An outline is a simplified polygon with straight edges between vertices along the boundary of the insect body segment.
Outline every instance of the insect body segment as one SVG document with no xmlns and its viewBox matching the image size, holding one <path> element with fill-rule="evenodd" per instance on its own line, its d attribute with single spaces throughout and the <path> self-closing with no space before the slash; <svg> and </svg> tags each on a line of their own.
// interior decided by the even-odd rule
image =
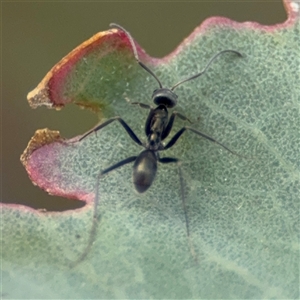
<svg viewBox="0 0 300 300">
<path fill-rule="evenodd" d="M 151 109 L 146 122 L 145 127 L 145 132 L 148 139 L 148 145 L 149 149 L 155 151 L 162 150 L 163 148 L 162 143 L 161 145 L 162 136 L 163 132 L 165 137 L 167 136 L 165 132 L 168 122 L 168 112 L 165 106 L 161 105 L 154 109 Z"/>
<path fill-rule="evenodd" d="M 140 66 L 153 76 L 159 85 L 158 89 L 154 90 L 152 97 L 153 103 L 158 106 L 154 108 L 147 104 L 136 102 L 131 103 L 150 110 L 145 125 L 145 132 L 147 139 L 147 143 L 142 143 L 141 141 L 127 123 L 122 118 L 118 116 L 111 118 L 84 134 L 79 140 L 80 142 L 92 133 L 104 128 L 115 121 L 119 122 L 133 141 L 144 149 L 139 155 L 129 157 L 119 162 L 100 172 L 97 181 L 96 187 L 99 188 L 99 182 L 102 176 L 116 169 L 133 162 L 133 181 L 136 192 L 143 193 L 149 189 L 156 177 L 158 162 L 164 164 L 174 163 L 178 165 L 179 175 L 180 193 L 184 212 L 187 236 L 189 237 L 190 233 L 189 228 L 189 223 L 185 201 L 185 195 L 183 185 L 183 178 L 179 159 L 172 157 L 160 157 L 159 153 L 172 147 L 182 135 L 186 131 L 190 131 L 195 134 L 216 143 L 225 149 L 234 154 L 234 152 L 213 138 L 187 125 L 180 130 L 164 145 L 162 141 L 166 139 L 169 135 L 173 126 L 176 117 L 191 123 L 189 119 L 183 115 L 175 111 L 168 117 L 168 109 L 175 107 L 177 103 L 177 95 L 172 91 L 184 82 L 194 79 L 204 74 L 212 62 L 219 56 L 224 53 L 229 52 L 242 56 L 238 51 L 232 50 L 223 50 L 212 57 L 204 69 L 199 73 L 177 83 L 171 88 L 164 88 L 161 82 L 152 71 L 139 60 L 135 44 L 130 34 L 122 26 L 115 24 L 111 24 L 111 27 L 117 28 L 125 34 L 130 42 L 135 58 Z M 94 221 L 97 220 L 97 203 L 98 199 L 95 199 Z M 87 253 L 86 251 L 81 257 L 82 260 Z M 96 221 L 93 224 L 93 228 L 96 226 Z M 90 245 L 86 248 L 90 250 Z M 98 189 L 96 195 L 98 197 Z M 95 232 L 94 228 L 91 232 Z"/>
<path fill-rule="evenodd" d="M 178 96 L 171 90 L 167 88 L 162 88 L 154 90 L 152 97 L 154 104 L 158 105 L 162 104 L 166 106 L 168 108 L 172 108 L 177 104 L 177 100 Z"/>
<path fill-rule="evenodd" d="M 150 150 L 143 150 L 136 159 L 134 164 L 133 167 L 133 182 L 136 190 L 140 193 L 142 193 L 146 191 L 152 184 L 156 175 L 157 169 L 157 155 L 154 151 Z"/>
</svg>

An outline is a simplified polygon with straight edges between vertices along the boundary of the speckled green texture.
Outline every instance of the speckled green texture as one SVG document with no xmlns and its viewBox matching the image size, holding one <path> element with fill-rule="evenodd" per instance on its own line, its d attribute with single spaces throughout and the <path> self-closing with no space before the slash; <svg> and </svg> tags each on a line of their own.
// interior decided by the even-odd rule
<svg viewBox="0 0 300 300">
<path fill-rule="evenodd" d="M 91 225 L 92 208 L 77 212 L 43 215 L 4 206 L 2 212 L 2 270 L 3 291 L 7 298 L 172 298 L 283 299 L 299 297 L 299 67 L 300 63 L 299 42 L 299 24 L 290 27 L 269 32 L 248 28 L 211 27 L 185 46 L 180 54 L 166 64 L 156 65 L 155 71 L 166 86 L 201 70 L 212 55 L 225 48 L 235 49 L 244 54 L 242 59 L 229 53 L 219 58 L 205 76 L 183 85 L 176 90 L 180 100 L 176 109 L 195 121 L 194 127 L 212 136 L 248 159 L 232 155 L 219 147 L 190 133 L 186 133 L 176 145 L 161 156 L 175 156 L 181 159 L 186 188 L 191 237 L 199 262 L 195 264 L 188 245 L 179 189 L 179 180 L 176 166 L 159 166 L 158 175 L 151 189 L 144 195 L 138 195 L 134 190 L 131 178 L 132 166 L 126 166 L 111 173 L 102 179 L 99 191 L 101 220 L 94 245 L 86 259 L 72 270 L 67 263 L 76 259 L 85 247 Z M 138 154 L 141 149 L 133 143 L 119 124 L 113 124 L 73 146 L 58 147 L 59 166 L 63 179 L 60 184 L 65 188 L 71 185 L 92 193 L 98 171 L 128 156 Z M 115 115 L 121 115 L 140 137 L 144 139 L 143 127 L 148 110 L 129 105 L 125 98 L 151 104 L 150 96 L 156 84 L 144 71 L 137 69 L 138 75 L 125 91 L 115 85 L 110 87 L 112 109 Z M 179 120 L 175 124 L 174 132 L 185 123 Z M 45 168 L 52 164 L 45 161 Z"/>
<path fill-rule="evenodd" d="M 143 71 L 138 66 L 133 58 L 132 54 L 126 49 L 119 51 L 117 50 L 109 52 L 107 48 L 111 49 L 113 45 L 105 43 L 95 54 L 92 52 L 88 54 L 76 64 L 69 74 L 65 79 L 63 94 L 65 98 L 72 99 L 72 102 L 88 106 L 95 106 L 100 108 L 102 117 L 113 115 L 113 110 L 112 103 L 118 102 L 125 99 L 121 96 L 129 89 L 129 82 L 131 86 L 136 86 L 135 81 Z"/>
</svg>

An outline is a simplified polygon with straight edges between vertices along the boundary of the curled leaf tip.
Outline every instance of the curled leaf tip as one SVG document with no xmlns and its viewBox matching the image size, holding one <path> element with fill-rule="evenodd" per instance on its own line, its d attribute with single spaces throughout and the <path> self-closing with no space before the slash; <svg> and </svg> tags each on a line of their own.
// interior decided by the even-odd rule
<svg viewBox="0 0 300 300">
<path fill-rule="evenodd" d="M 27 99 L 31 108 L 36 108 L 40 106 L 45 106 L 49 108 L 61 109 L 67 104 L 72 102 L 79 105 L 97 112 L 101 109 L 101 105 L 97 103 L 104 97 L 99 95 L 91 99 L 91 91 L 86 92 L 87 87 L 96 76 L 100 83 L 102 77 L 98 74 L 101 70 L 94 73 L 95 68 L 102 60 L 118 50 L 118 53 L 129 49 L 129 45 L 125 40 L 124 36 L 120 36 L 119 32 L 115 28 L 107 31 L 97 33 L 89 39 L 81 44 L 59 61 L 46 75 L 36 88 L 27 94 Z M 111 67 L 108 62 L 107 68 Z M 87 102 L 86 98 L 90 99 Z M 89 104 L 94 101 L 95 103 Z"/>
<path fill-rule="evenodd" d="M 30 106 L 35 109 L 36 108 L 43 105 L 49 108 L 53 108 L 53 104 L 50 99 L 49 95 L 49 91 L 46 87 L 45 89 L 40 83 L 40 85 L 30 92 L 28 93 L 27 98 L 28 101 Z"/>
<path fill-rule="evenodd" d="M 60 137 L 60 132 L 58 131 L 52 131 L 47 128 L 44 129 L 40 129 L 36 131 L 34 135 L 29 142 L 26 148 L 20 158 L 22 164 L 26 167 L 28 160 L 33 152 L 41 147 L 45 145 L 50 144 L 55 141 L 61 141 L 64 139 Z"/>
</svg>

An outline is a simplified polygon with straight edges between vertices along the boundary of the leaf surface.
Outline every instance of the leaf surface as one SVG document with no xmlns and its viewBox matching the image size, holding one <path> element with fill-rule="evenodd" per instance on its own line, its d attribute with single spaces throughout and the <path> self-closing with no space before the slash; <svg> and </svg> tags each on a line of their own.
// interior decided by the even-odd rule
<svg viewBox="0 0 300 300">
<path fill-rule="evenodd" d="M 32 181 L 50 193 L 86 201 L 87 205 L 82 209 L 60 213 L 44 213 L 16 205 L 2 205 L 2 270 L 3 292 L 10 298 L 242 298 L 299 298 L 299 106 L 300 91 L 299 84 L 299 19 L 293 2 L 285 2 L 289 17 L 286 23 L 271 27 L 250 23 L 241 24 L 222 18 L 210 18 L 199 27 L 172 53 L 163 59 L 152 59 L 138 47 L 141 59 L 158 77 L 168 87 L 189 76 L 201 71 L 212 56 L 222 49 L 235 49 L 243 54 L 242 59 L 230 53 L 221 56 L 204 76 L 182 85 L 175 90 L 179 98 L 176 109 L 194 122 L 193 127 L 215 138 L 246 158 L 233 155 L 212 143 L 190 133 L 185 133 L 181 139 L 163 155 L 181 158 L 185 183 L 191 239 L 198 261 L 193 258 L 186 235 L 185 222 L 180 195 L 178 171 L 175 165 L 160 165 L 154 184 L 145 195 L 135 193 L 132 183 L 132 167 L 128 165 L 112 172 L 101 179 L 99 186 L 99 223 L 94 244 L 83 261 L 71 269 L 70 264 L 78 259 L 87 245 L 91 228 L 96 181 L 99 171 L 129 156 L 136 155 L 143 149 L 133 143 L 119 123 L 112 124 L 78 143 L 78 136 L 66 142 L 56 131 L 38 130 L 21 158 Z M 119 115 L 126 121 L 141 139 L 145 140 L 143 128 L 147 115 L 147 110 L 128 104 L 135 101 L 151 104 L 151 95 L 157 84 L 153 78 L 137 65 L 125 36 L 114 29 L 97 35 L 74 50 L 49 72 L 43 81 L 28 97 L 32 106 L 45 105 L 49 107 L 60 108 L 72 102 L 98 112 L 101 119 Z M 181 120 L 177 120 L 171 135 L 186 124 Z M 22 288 L 14 289 L 15 284 Z"/>
</svg>

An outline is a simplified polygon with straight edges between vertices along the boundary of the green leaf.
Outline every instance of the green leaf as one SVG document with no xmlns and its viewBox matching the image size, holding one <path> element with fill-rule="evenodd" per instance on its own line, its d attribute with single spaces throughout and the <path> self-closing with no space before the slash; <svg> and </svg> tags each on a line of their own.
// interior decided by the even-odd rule
<svg viewBox="0 0 300 300">
<path fill-rule="evenodd" d="M 160 164 L 154 184 L 144 196 L 134 191 L 131 178 L 132 168 L 127 165 L 101 178 L 99 186 L 99 213 L 101 217 L 95 234 L 95 242 L 82 261 L 71 267 L 86 249 L 91 232 L 96 181 L 99 171 L 129 156 L 136 155 L 143 149 L 133 143 L 119 123 L 112 124 L 77 143 L 78 137 L 66 142 L 57 132 L 38 131 L 21 158 L 32 181 L 50 193 L 86 201 L 87 205 L 82 209 L 61 213 L 39 212 L 20 206 L 2 205 L 2 277 L 3 293 L 8 298 L 187 298 L 264 298 L 283 299 L 299 297 L 299 128 L 299 21 L 293 5 L 286 2 L 289 18 L 286 23 L 271 27 L 250 23 L 236 23 L 223 18 L 211 18 L 204 23 L 169 56 L 160 60 L 151 59 L 139 49 L 142 60 L 158 76 L 166 87 L 200 71 L 214 54 L 223 49 L 235 49 L 243 54 L 242 59 L 230 53 L 219 57 L 204 76 L 184 84 L 176 89 L 178 100 L 177 110 L 194 121 L 193 127 L 215 138 L 246 158 L 236 156 L 190 132 L 185 134 L 165 155 L 181 158 L 186 190 L 191 237 L 189 243 L 186 233 L 177 166 Z M 128 104 L 127 100 L 151 104 L 151 95 L 157 84 L 134 60 L 126 39 L 116 31 L 108 31 L 87 42 L 54 67 L 37 89 L 28 96 L 32 105 L 44 104 L 56 108 L 72 102 L 91 108 L 105 117 L 119 115 L 127 122 L 141 139 L 145 140 L 143 127 L 147 116 L 147 110 Z M 171 135 L 186 124 L 181 120 L 177 120 Z M 191 253 L 192 246 L 198 261 Z"/>
</svg>

